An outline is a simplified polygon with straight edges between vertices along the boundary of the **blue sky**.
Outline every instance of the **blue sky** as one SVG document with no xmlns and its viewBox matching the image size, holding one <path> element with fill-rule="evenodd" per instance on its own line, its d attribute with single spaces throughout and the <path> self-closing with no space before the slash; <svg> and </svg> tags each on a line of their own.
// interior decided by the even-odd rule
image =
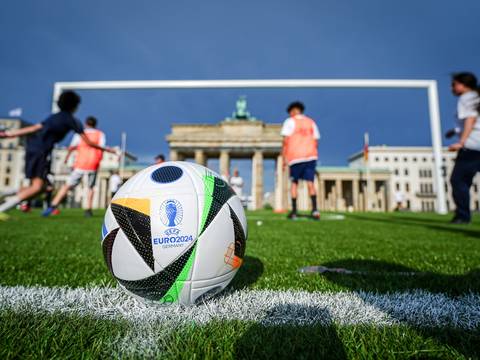
<svg viewBox="0 0 480 360">
<path fill-rule="evenodd" d="M 442 123 L 444 129 L 452 124 L 456 101 L 449 91 L 449 76 L 452 71 L 469 70 L 480 74 L 480 34 L 478 23 L 480 4 L 479 0 L 441 1 L 430 0 L 397 2 L 383 0 L 315 1 L 135 1 L 12 1 L 2 1 L 0 16 L 0 116 L 17 107 L 23 107 L 25 120 L 38 122 L 49 114 L 52 86 L 55 81 L 153 79 L 346 78 L 395 78 L 434 79 L 439 81 Z M 237 95 L 248 95 L 250 111 L 253 115 L 268 122 L 282 122 L 285 117 L 285 107 L 291 100 L 300 99 L 307 104 L 307 113 L 317 120 L 323 136 L 319 146 L 321 165 L 344 165 L 349 155 L 362 147 L 363 131 L 370 131 L 371 144 L 408 145 L 430 145 L 426 93 L 420 90 L 301 90 L 239 90 L 200 90 L 82 91 L 82 108 L 77 115 L 82 119 L 89 114 L 97 116 L 112 145 L 118 144 L 121 131 L 128 131 L 129 150 L 148 161 L 156 153 L 168 151 L 164 138 L 173 122 L 217 122 L 232 112 Z M 267 168 L 266 188 L 271 189 L 272 163 Z M 241 170 L 247 175 L 249 163 L 241 162 Z"/>
</svg>

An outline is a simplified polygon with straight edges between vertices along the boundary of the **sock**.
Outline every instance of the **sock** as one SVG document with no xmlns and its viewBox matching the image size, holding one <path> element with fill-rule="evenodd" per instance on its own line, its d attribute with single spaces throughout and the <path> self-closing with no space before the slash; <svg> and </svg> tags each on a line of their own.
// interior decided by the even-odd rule
<svg viewBox="0 0 480 360">
<path fill-rule="evenodd" d="M 315 195 L 311 195 L 312 209 L 312 211 L 317 211 L 317 196 Z"/>
<path fill-rule="evenodd" d="M 4 212 L 14 207 L 19 203 L 22 201 L 17 197 L 19 196 L 12 196 L 4 201 L 0 206 L 0 212 Z"/>
<path fill-rule="evenodd" d="M 296 198 L 292 198 L 292 212 L 295 213 L 297 212 L 297 200 Z"/>
</svg>

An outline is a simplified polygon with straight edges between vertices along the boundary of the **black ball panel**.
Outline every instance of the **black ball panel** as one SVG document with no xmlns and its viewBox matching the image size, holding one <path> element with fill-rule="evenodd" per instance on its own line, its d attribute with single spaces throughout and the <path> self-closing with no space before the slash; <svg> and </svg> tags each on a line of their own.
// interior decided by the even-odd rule
<svg viewBox="0 0 480 360">
<path fill-rule="evenodd" d="M 183 170 L 179 167 L 177 166 L 167 165 L 169 166 L 164 166 L 159 168 L 152 173 L 151 175 L 151 179 L 156 182 L 159 183 L 168 183 L 173 182 L 181 178 L 183 174 Z"/>
</svg>

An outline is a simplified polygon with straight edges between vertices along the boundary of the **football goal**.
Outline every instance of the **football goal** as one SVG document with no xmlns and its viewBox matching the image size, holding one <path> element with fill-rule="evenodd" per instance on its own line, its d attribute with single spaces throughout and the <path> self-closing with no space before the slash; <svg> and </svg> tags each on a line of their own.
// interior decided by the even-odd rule
<svg viewBox="0 0 480 360">
<path fill-rule="evenodd" d="M 446 195 L 442 177 L 442 141 L 437 82 L 433 80 L 382 79 L 284 79 L 256 80 L 162 80 L 118 81 L 91 81 L 69 82 L 55 82 L 53 92 L 52 111 L 58 111 L 56 101 L 63 90 L 114 90 L 123 89 L 127 90 L 144 89 L 209 89 L 236 88 L 240 89 L 247 88 L 398 88 L 425 89 L 428 101 L 432 147 L 432 151 L 434 159 L 434 182 L 436 194 L 436 212 L 443 214 L 447 213 Z"/>
</svg>

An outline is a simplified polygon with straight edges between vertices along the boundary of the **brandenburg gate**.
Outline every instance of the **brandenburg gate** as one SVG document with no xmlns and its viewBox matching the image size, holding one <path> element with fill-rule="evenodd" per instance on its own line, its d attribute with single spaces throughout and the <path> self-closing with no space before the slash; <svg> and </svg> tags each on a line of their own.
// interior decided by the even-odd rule
<svg viewBox="0 0 480 360">
<path fill-rule="evenodd" d="M 220 174 L 225 177 L 230 176 L 230 159 L 252 159 L 252 209 L 261 209 L 263 205 L 263 186 L 264 180 L 263 163 L 265 159 L 276 159 L 275 200 L 275 210 L 287 209 L 287 196 L 288 192 L 286 171 L 283 167 L 283 159 L 281 155 L 282 143 L 283 138 L 280 134 L 281 124 L 267 124 L 250 116 L 246 108 L 246 101 L 243 96 L 237 102 L 237 108 L 232 117 L 224 120 L 217 124 L 172 124 L 172 133 L 167 136 L 170 152 L 170 160 L 183 160 L 187 158 L 194 158 L 197 163 L 206 166 L 208 159 L 219 158 Z"/>
<path fill-rule="evenodd" d="M 230 159 L 252 159 L 252 209 L 261 209 L 263 205 L 263 174 L 263 164 L 265 159 L 272 159 L 276 161 L 274 211 L 285 211 L 290 207 L 288 169 L 283 163 L 283 158 L 281 154 L 283 138 L 280 134 L 281 130 L 281 124 L 269 124 L 251 117 L 246 108 L 246 101 L 242 96 L 237 102 L 237 108 L 232 117 L 224 120 L 217 124 L 172 124 L 172 133 L 167 136 L 170 152 L 170 160 L 178 160 L 193 159 L 199 164 L 206 166 L 208 159 L 219 158 L 220 175 L 226 178 L 230 177 Z M 318 208 L 322 211 L 346 211 L 350 209 L 357 211 L 388 211 L 390 205 L 388 201 L 389 196 L 387 192 L 390 175 L 388 171 L 382 170 L 372 170 L 367 177 L 365 169 L 342 167 L 333 168 L 319 167 L 315 178 L 315 186 L 318 192 L 317 201 Z M 310 203 L 307 188 L 304 182 L 300 182 L 298 192 L 298 210 L 310 210 Z M 367 178 L 371 180 L 372 189 L 368 191 Z"/>
</svg>

